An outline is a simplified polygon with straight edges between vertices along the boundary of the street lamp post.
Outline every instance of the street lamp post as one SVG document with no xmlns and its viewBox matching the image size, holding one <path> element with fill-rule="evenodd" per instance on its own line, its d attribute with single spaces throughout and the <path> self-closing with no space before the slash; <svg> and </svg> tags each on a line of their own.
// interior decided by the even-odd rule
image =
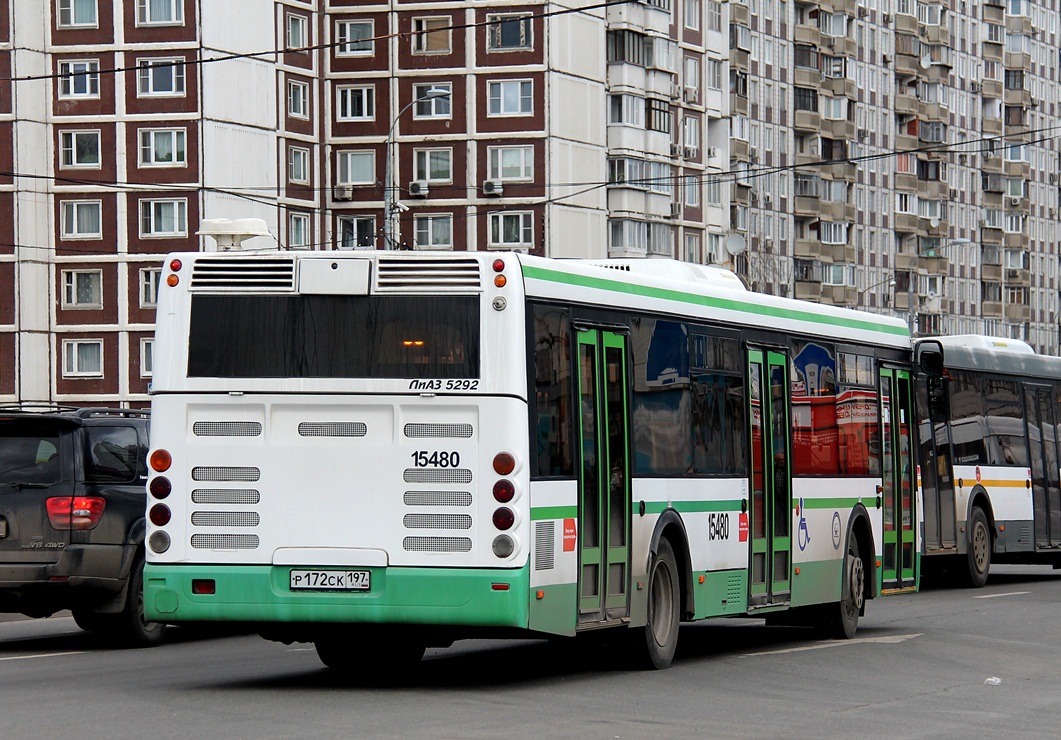
<svg viewBox="0 0 1061 740">
<path fill-rule="evenodd" d="M 450 90 L 443 88 L 430 88 L 421 95 L 415 98 L 400 109 L 390 125 L 387 136 L 384 187 L 384 249 L 393 249 L 400 246 L 400 223 L 397 217 L 399 209 L 396 202 L 395 191 L 397 187 L 393 181 L 393 161 L 396 155 L 394 135 L 399 119 L 410 108 L 421 101 L 450 96 Z"/>
</svg>

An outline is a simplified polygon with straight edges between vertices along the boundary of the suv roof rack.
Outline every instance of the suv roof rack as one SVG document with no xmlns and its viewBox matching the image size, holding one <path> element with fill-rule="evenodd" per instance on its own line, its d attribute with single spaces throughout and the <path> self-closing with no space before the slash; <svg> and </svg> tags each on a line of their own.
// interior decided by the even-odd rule
<svg viewBox="0 0 1061 740">
<path fill-rule="evenodd" d="M 142 418 L 150 416 L 150 409 L 144 409 L 118 408 L 110 407 L 90 407 L 76 409 L 78 418 L 87 418 L 99 416 L 108 416 L 137 417 Z"/>
<path fill-rule="evenodd" d="M 0 412 L 8 413 L 15 412 L 40 413 L 56 413 L 73 412 L 78 411 L 78 407 L 45 403 L 24 403 L 20 404 L 12 404 L 0 406 Z"/>
</svg>

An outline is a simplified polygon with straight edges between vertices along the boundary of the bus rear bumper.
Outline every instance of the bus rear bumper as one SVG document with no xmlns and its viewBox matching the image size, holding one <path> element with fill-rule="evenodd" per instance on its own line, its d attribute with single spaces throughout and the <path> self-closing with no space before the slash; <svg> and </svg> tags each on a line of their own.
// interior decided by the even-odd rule
<svg viewBox="0 0 1061 740">
<path fill-rule="evenodd" d="M 146 564 L 144 576 L 145 617 L 151 621 L 171 623 L 219 621 L 257 623 L 348 623 L 527 628 L 528 622 L 529 567 L 516 569 L 370 568 L 371 580 L 369 591 L 325 591 L 291 590 L 291 566 L 160 565 Z"/>
</svg>

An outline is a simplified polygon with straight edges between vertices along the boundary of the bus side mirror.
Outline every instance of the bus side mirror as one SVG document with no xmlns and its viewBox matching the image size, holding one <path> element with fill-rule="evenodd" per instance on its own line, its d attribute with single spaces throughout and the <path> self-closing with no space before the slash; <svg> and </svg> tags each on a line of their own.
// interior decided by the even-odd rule
<svg viewBox="0 0 1061 740">
<path fill-rule="evenodd" d="M 944 362 L 942 345 L 938 341 L 924 340 L 919 342 L 916 348 L 916 361 L 917 365 L 922 372 L 929 376 L 942 377 L 944 372 Z"/>
</svg>

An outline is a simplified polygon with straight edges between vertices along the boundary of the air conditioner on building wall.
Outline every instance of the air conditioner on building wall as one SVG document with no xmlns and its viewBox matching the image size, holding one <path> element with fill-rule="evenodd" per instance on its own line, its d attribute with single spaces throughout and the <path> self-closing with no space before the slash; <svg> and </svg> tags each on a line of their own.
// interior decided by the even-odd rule
<svg viewBox="0 0 1061 740">
<path fill-rule="evenodd" d="M 1022 198 L 1016 196 L 1012 196 L 1008 199 L 1011 206 L 1020 206 Z"/>
<path fill-rule="evenodd" d="M 670 216 L 675 219 L 681 215 L 681 203 L 674 201 L 670 202 Z"/>
<path fill-rule="evenodd" d="M 353 189 L 351 185 L 341 184 L 335 186 L 333 195 L 336 201 L 348 201 L 352 200 L 353 193 Z"/>
<path fill-rule="evenodd" d="M 696 87 L 686 86 L 683 91 L 683 100 L 688 103 L 695 103 L 698 98 L 698 90 Z"/>
<path fill-rule="evenodd" d="M 718 147 L 708 147 L 706 151 L 708 159 L 716 159 L 718 156 Z"/>
<path fill-rule="evenodd" d="M 687 159 L 692 159 L 696 157 L 698 151 L 697 147 L 687 146 L 684 149 L 684 157 Z"/>
<path fill-rule="evenodd" d="M 682 151 L 682 146 L 676 143 L 670 143 L 670 154 L 672 157 L 679 156 Z"/>
<path fill-rule="evenodd" d="M 502 194 L 503 186 L 501 180 L 491 179 L 483 180 L 482 187 L 483 195 L 494 196 L 499 196 Z"/>
<path fill-rule="evenodd" d="M 409 183 L 408 190 L 410 196 L 421 197 L 427 197 L 429 190 L 427 180 L 417 180 Z"/>
<path fill-rule="evenodd" d="M 975 93 L 981 92 L 982 88 L 982 83 L 977 81 L 971 81 L 970 84 L 970 90 Z"/>
<path fill-rule="evenodd" d="M 882 23 L 886 25 L 890 23 L 892 19 L 890 14 L 888 13 L 884 13 L 882 17 Z"/>
</svg>

